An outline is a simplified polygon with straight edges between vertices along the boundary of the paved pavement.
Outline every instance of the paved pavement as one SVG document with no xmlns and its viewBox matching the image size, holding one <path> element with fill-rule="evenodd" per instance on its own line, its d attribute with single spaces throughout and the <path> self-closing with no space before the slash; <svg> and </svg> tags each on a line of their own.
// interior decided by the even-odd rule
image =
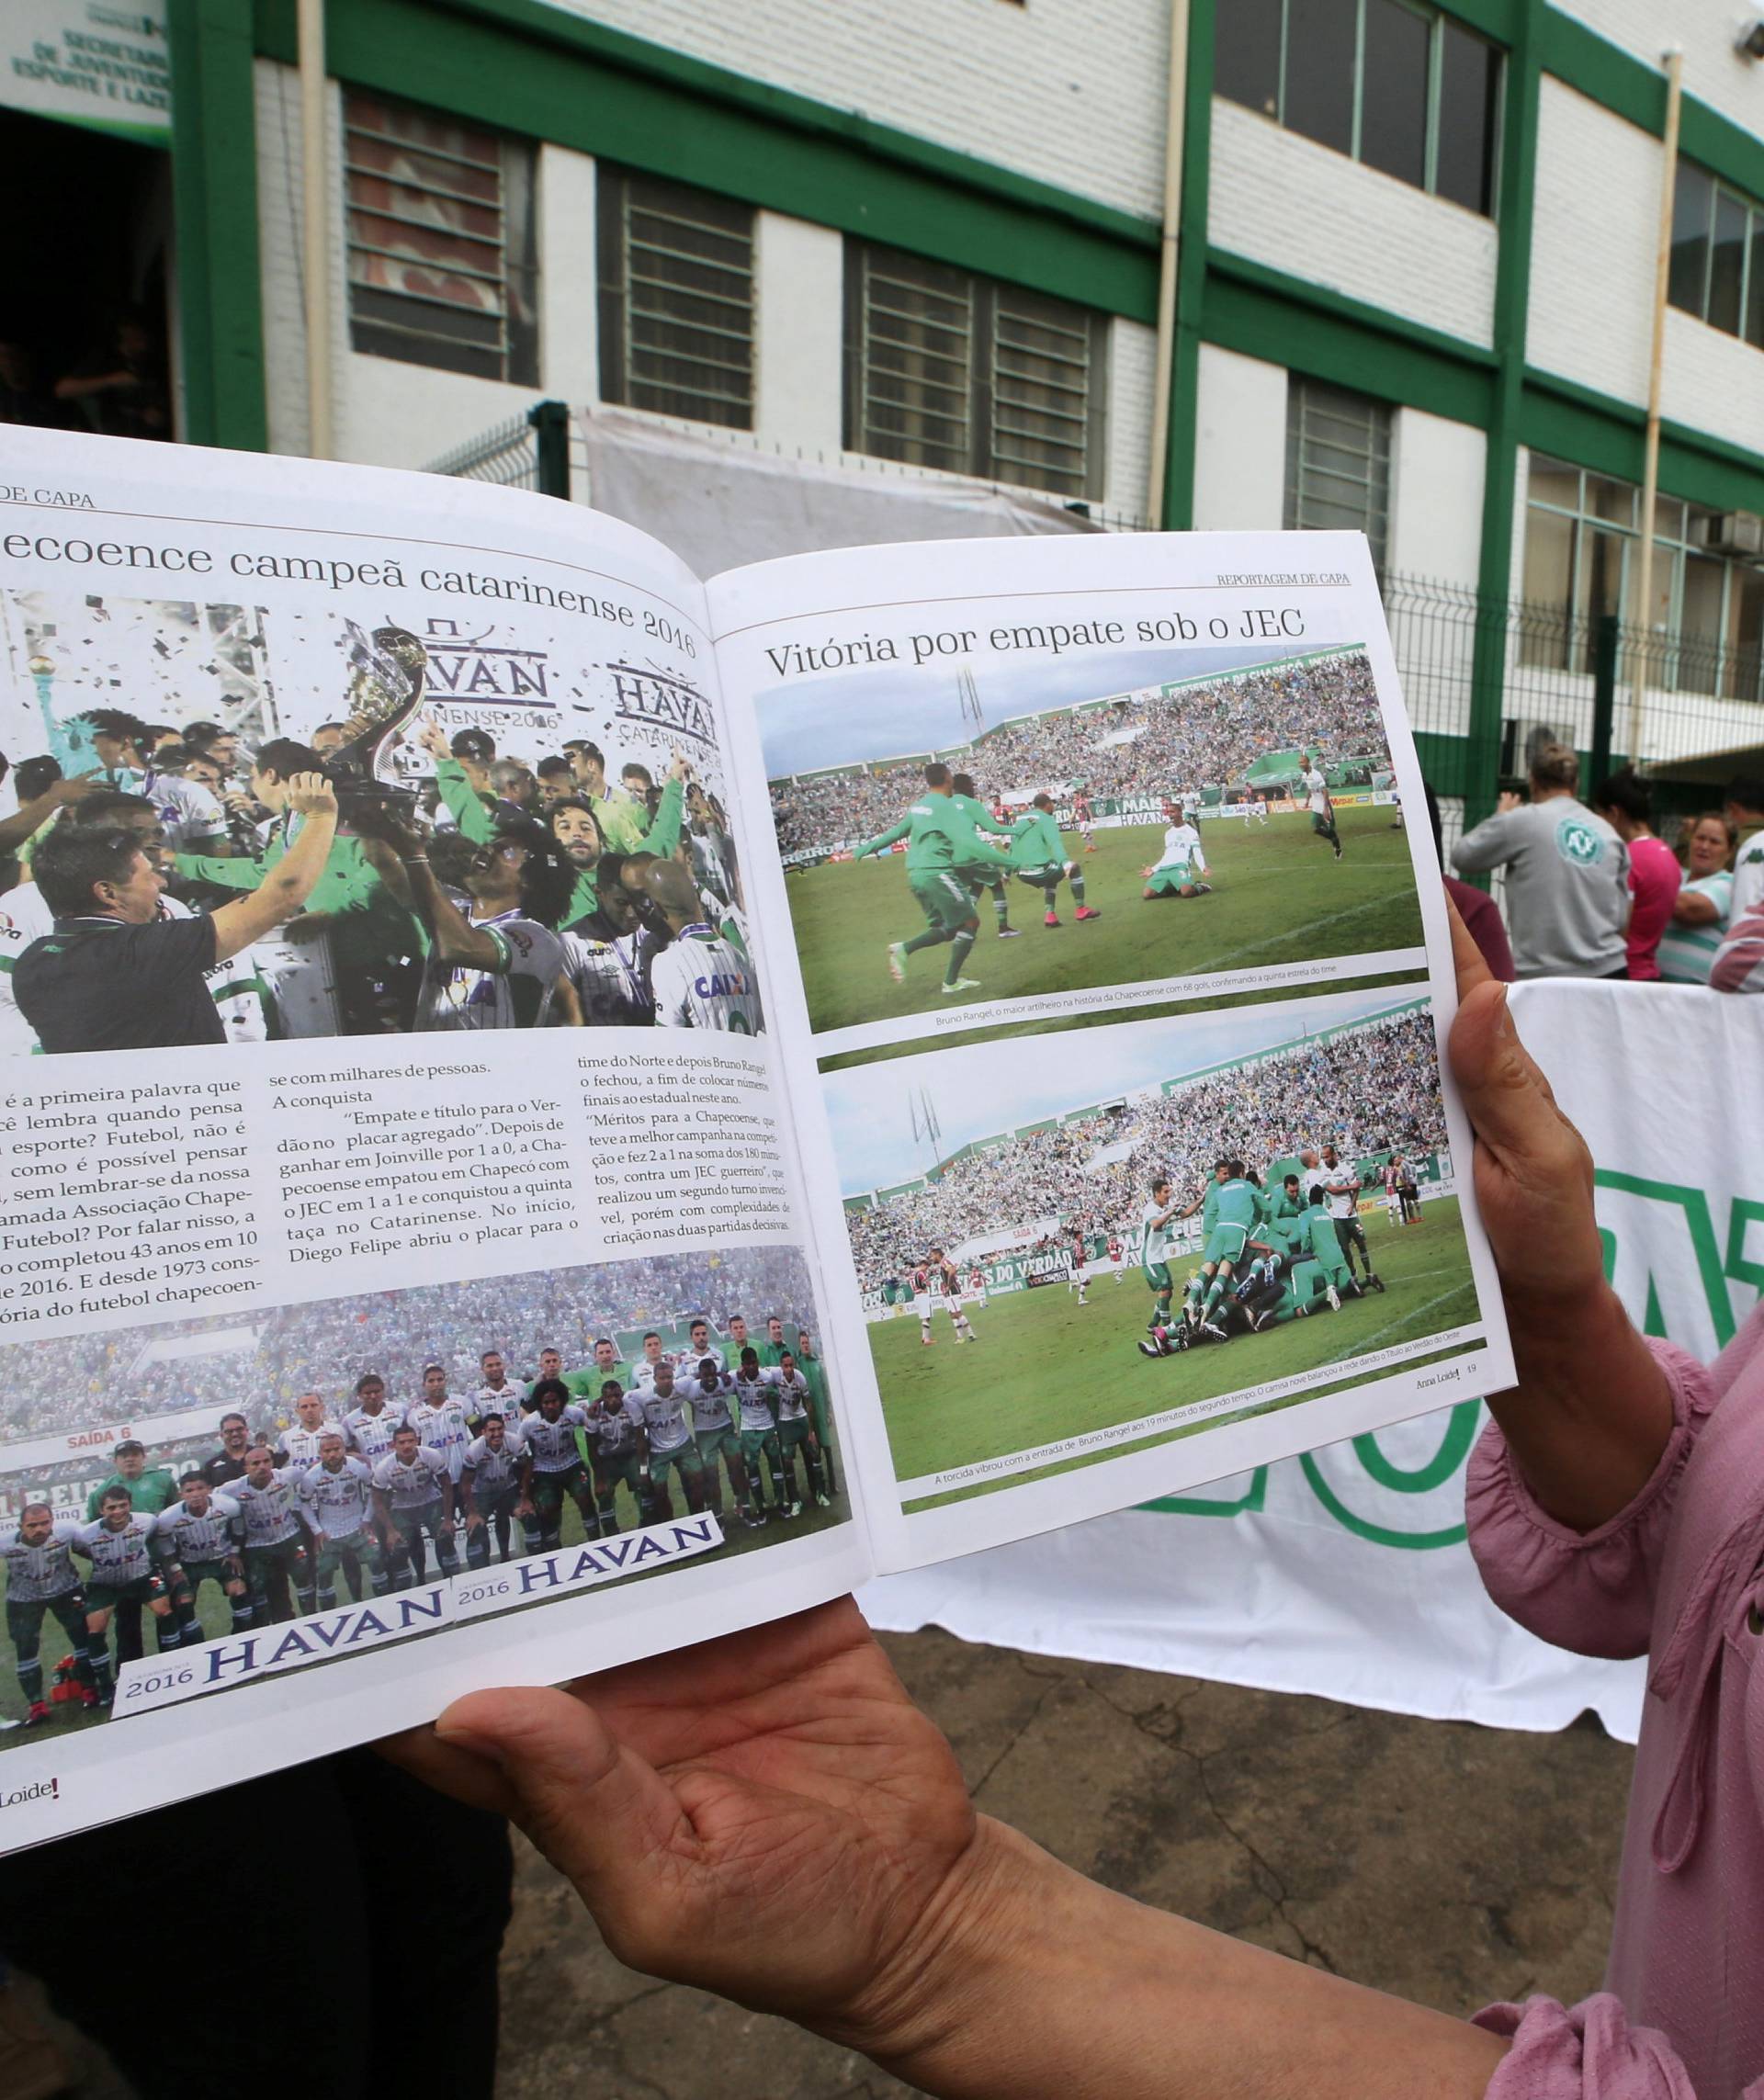
<svg viewBox="0 0 1764 2100">
<path fill-rule="evenodd" d="M 1589 1719 L 1555 1737 L 1418 1722 L 1323 1701 L 968 1645 L 933 1631 L 884 1638 L 908 1686 L 952 1738 L 977 1803 L 1109 1885 L 1244 1938 L 1462 2015 L 1489 2000 L 1543 1992 L 1571 2001 L 1600 1985 L 1632 1755 Z M 699 1993 L 652 1983 L 607 1955 L 568 1888 L 523 1847 L 516 1914 L 503 1961 L 504 2041 L 497 2100 L 879 2100 L 909 2091 L 857 2058 Z"/>
</svg>

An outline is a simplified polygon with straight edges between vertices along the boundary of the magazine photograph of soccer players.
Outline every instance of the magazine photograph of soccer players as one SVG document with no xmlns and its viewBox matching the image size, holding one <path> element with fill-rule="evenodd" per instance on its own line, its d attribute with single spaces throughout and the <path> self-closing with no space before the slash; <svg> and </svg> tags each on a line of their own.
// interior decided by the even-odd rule
<svg viewBox="0 0 1764 2100">
<path fill-rule="evenodd" d="M 849 1236 L 901 1507 L 909 1514 L 1030 1482 L 1053 1483 L 1101 1460 L 1176 1440 L 1218 1440 L 1234 1426 L 1303 1405 L 1374 1370 L 1414 1375 L 1419 1411 L 1435 1379 L 1450 1392 L 1483 1327 L 1441 1080 L 1432 1003 L 1398 988 L 1362 990 L 961 1047 L 840 1071 L 824 1078 Z M 1189 1478 L 1216 1478 L 1236 1462 L 1203 1471 L 1190 1448 L 1182 1456 Z"/>
<path fill-rule="evenodd" d="M 29 673 L 0 696 L 0 747 L 13 764 L 0 796 L 0 1054 L 39 1055 L 412 1033 L 597 1027 L 763 1031 L 722 755 L 709 703 L 659 671 L 563 658 L 554 633 L 531 616 L 462 630 L 446 614 L 413 615 L 416 628 L 368 627 L 344 611 L 300 615 L 271 607 L 205 664 L 177 647 L 192 631 L 211 639 L 236 608 L 0 592 L 0 638 Z M 557 699 L 560 660 L 571 678 L 568 710 Z"/>
<path fill-rule="evenodd" d="M 808 1270 L 796 1249 L 738 1248 L 317 1301 L 246 1315 L 214 1315 L 0 1348 L 0 1564 L 5 1570 L 5 1653 L 0 1657 L 0 1752 L 351 1654 L 368 1659 L 412 1639 L 447 1640 L 463 1621 L 589 1597 L 589 1609 L 616 1609 L 600 1593 L 687 1567 L 726 1585 L 729 1564 L 851 1524 L 843 1452 Z"/>
<path fill-rule="evenodd" d="M 934 1014 L 938 1031 L 988 1018 L 1001 1001 L 1135 987 L 1203 1002 L 1313 968 L 1320 958 L 1358 957 L 1364 971 L 1412 963 L 1423 935 L 1374 668 L 1363 647 L 1194 649 L 1078 652 L 1051 661 L 988 657 L 806 678 L 758 698 L 772 807 L 811 1022 L 827 1033 Z"/>
</svg>

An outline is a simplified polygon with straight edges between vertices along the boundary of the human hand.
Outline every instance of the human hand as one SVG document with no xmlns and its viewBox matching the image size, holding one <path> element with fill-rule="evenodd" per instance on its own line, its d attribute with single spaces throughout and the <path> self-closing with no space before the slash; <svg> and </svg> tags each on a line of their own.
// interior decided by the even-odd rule
<svg viewBox="0 0 1764 2100">
<path fill-rule="evenodd" d="M 327 912 L 303 912 L 289 920 L 282 931 L 284 938 L 293 944 L 302 946 L 318 941 L 331 929 L 334 915 Z"/>
<path fill-rule="evenodd" d="M 303 773 L 292 775 L 288 784 L 288 804 L 292 810 L 305 818 L 336 818 L 338 807 L 334 786 L 322 773 Z"/>
<path fill-rule="evenodd" d="M 689 779 L 691 773 L 691 765 L 684 752 L 677 749 L 673 752 L 668 776 L 684 784 Z"/>
<path fill-rule="evenodd" d="M 100 784 L 98 769 L 92 769 L 76 775 L 59 779 L 54 785 L 52 790 L 58 807 L 81 801 Z"/>
<path fill-rule="evenodd" d="M 385 1746 L 393 1759 L 459 1800 L 511 1815 L 575 1886 L 618 1958 L 637 1968 L 786 2015 L 873 2054 L 896 2057 L 913 2044 L 928 1975 L 951 1918 L 974 1915 L 989 1854 L 955 1757 L 933 1724 L 912 1704 L 849 1598 L 760 1628 L 553 1689 L 486 1690 L 454 1702 L 431 1729 L 395 1737 Z"/>
<path fill-rule="evenodd" d="M 446 733 L 437 721 L 429 716 L 420 716 L 412 726 L 414 738 L 421 747 L 434 758 L 443 760 L 451 756 L 450 746 Z"/>
<path fill-rule="evenodd" d="M 1500 793 L 1498 797 L 1496 814 L 1506 814 L 1524 806 L 1524 798 L 1516 791 L 1508 790 Z"/>
<path fill-rule="evenodd" d="M 1476 1191 L 1510 1313 L 1535 1300 L 1582 1304 L 1604 1287 L 1603 1255 L 1593 1210 L 1593 1161 L 1578 1132 L 1557 1108 L 1550 1083 L 1524 1049 L 1507 1010 L 1507 987 L 1494 978 L 1458 914 L 1448 901 L 1460 1003 L 1449 1041 L 1449 1056 L 1476 1140 L 1472 1161 Z"/>
</svg>

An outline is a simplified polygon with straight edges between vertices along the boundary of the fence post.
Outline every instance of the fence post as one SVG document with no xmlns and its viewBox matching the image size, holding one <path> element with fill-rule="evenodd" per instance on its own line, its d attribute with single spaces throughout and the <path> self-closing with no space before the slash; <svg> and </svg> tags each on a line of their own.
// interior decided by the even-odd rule
<svg viewBox="0 0 1764 2100">
<path fill-rule="evenodd" d="M 554 400 L 541 400 L 529 410 L 527 419 L 536 435 L 536 463 L 537 492 L 568 501 L 571 495 L 569 449 L 569 411 L 566 403 Z"/>
<path fill-rule="evenodd" d="M 1617 615 L 1606 613 L 1595 617 L 1592 640 L 1593 706 L 1589 786 L 1595 786 L 1611 773 L 1611 744 L 1621 625 Z"/>
</svg>

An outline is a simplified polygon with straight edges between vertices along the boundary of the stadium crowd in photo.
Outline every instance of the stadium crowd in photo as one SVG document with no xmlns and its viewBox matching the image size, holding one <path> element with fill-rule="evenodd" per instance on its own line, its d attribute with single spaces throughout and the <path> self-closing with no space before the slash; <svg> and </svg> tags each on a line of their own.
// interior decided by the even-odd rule
<svg viewBox="0 0 1764 2100">
<path fill-rule="evenodd" d="M 929 753 L 774 777 L 769 785 L 812 1020 L 831 1029 L 966 999 L 1130 983 L 1333 955 L 1408 949 L 1421 939 L 1419 909 L 1374 676 L 1363 650 L 1347 649 L 1157 684 L 1018 717 Z M 869 867 L 904 854 L 904 882 Z"/>
<path fill-rule="evenodd" d="M 218 1315 L 95 1336 L 52 1338 L 0 1350 L 0 1560 L 7 1570 L 6 1630 L 16 1686 L 0 1686 L 0 1724 L 28 1729 L 108 1712 L 119 1665 L 141 1656 L 147 1623 L 162 1654 L 501 1563 L 702 1511 L 721 1519 L 725 1552 L 740 1552 L 846 1518 L 807 1266 L 794 1249 L 670 1256 L 325 1301 L 244 1319 Z M 100 1440 L 88 1425 L 121 1423 L 128 1433 Z M 84 1430 L 79 1455 L 55 1452 Z"/>
<path fill-rule="evenodd" d="M 1258 1054 L 966 1143 L 922 1172 L 844 1202 L 898 1476 L 909 1481 L 1268 1382 L 1450 1328 L 1475 1315 L 1475 1293 L 1459 1214 L 1430 1006 L 1409 1003 L 1273 1043 Z M 1035 1044 L 1012 1043 L 966 1054 L 978 1060 L 1037 1056 Z M 1086 1054 L 1106 1070 L 1107 1046 Z"/>
<path fill-rule="evenodd" d="M 559 749 L 536 760 L 512 756 L 481 726 L 447 733 L 433 716 L 414 715 L 383 754 L 390 782 L 349 775 L 353 717 L 320 725 L 308 740 L 280 734 L 244 735 L 216 721 L 152 722 L 117 706 L 49 723 L 53 751 L 10 757 L 17 809 L 0 822 L 0 1052 L 19 1055 L 384 1033 L 561 1026 L 698 1028 L 760 1033 L 764 1021 L 748 950 L 741 876 L 726 807 L 688 756 L 646 746 L 613 751 L 558 728 Z"/>
</svg>

